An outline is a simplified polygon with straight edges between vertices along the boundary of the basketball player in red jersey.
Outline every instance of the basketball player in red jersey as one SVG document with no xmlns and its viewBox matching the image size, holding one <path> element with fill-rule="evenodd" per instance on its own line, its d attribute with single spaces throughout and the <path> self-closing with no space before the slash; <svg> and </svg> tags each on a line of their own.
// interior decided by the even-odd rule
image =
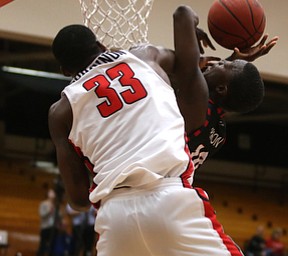
<svg viewBox="0 0 288 256">
<path fill-rule="evenodd" d="M 224 117 L 225 113 L 230 112 L 243 113 L 252 111 L 261 103 L 264 93 L 264 88 L 262 83 L 252 82 L 249 77 L 249 71 L 243 72 L 241 76 L 236 77 L 233 82 L 224 84 L 215 78 L 211 73 L 218 69 L 217 74 L 221 69 L 226 73 L 234 65 L 233 69 L 236 70 L 237 64 L 246 65 L 247 61 L 251 62 L 260 57 L 267 54 L 276 44 L 278 37 L 275 37 L 266 44 L 265 43 L 269 35 L 265 35 L 258 45 L 252 47 L 244 52 L 240 52 L 236 47 L 233 54 L 225 60 L 215 57 L 206 57 L 202 56 L 200 62 L 200 67 L 204 72 L 204 76 L 207 81 L 209 89 L 209 99 L 207 107 L 207 115 L 205 121 L 200 114 L 203 105 L 197 103 L 204 97 L 200 95 L 208 92 L 200 88 L 195 88 L 195 94 L 199 97 L 192 100 L 196 104 L 186 112 L 188 113 L 185 115 L 181 106 L 180 107 L 186 123 L 190 123 L 190 127 L 187 127 L 189 141 L 188 143 L 194 165 L 196 170 L 207 158 L 215 154 L 221 147 L 224 143 L 226 138 L 226 125 Z M 205 32 L 201 29 L 197 29 L 197 35 L 199 42 L 201 53 L 204 53 L 201 40 L 204 46 L 215 49 Z M 178 82 L 172 68 L 167 65 L 165 70 L 169 75 L 172 85 L 175 89 L 177 95 L 177 86 Z M 161 51 L 162 55 L 174 55 L 172 50 L 157 47 Z M 187 117 L 193 119 L 191 123 Z M 138 46 L 138 50 L 141 49 L 142 46 Z M 217 64 L 211 65 L 211 61 Z M 181 100 L 178 99 L 178 103 L 181 104 Z M 166 60 L 174 57 L 171 56 Z"/>
<path fill-rule="evenodd" d="M 262 101 L 264 88 L 262 82 L 251 82 L 246 77 L 246 85 L 238 83 L 238 87 L 243 94 L 230 94 L 230 102 L 225 101 L 229 95 L 229 87 L 227 88 L 222 84 L 209 82 L 209 77 L 211 77 L 211 71 L 218 69 L 222 66 L 226 66 L 233 65 L 230 61 L 241 60 L 247 61 L 241 63 L 251 62 L 260 57 L 268 54 L 275 45 L 279 37 L 275 37 L 267 43 L 266 42 L 268 35 L 265 35 L 262 39 L 259 44 L 242 52 L 235 48 L 233 54 L 224 61 L 219 62 L 221 58 L 211 57 L 201 57 L 200 66 L 204 71 L 206 68 L 205 76 L 208 82 L 210 97 L 208 104 L 207 117 L 205 121 L 196 118 L 197 112 L 197 104 L 193 107 L 194 112 L 189 115 L 194 117 L 195 122 L 191 125 L 192 129 L 189 134 L 189 147 L 195 168 L 196 169 L 200 166 L 209 154 L 209 157 L 216 153 L 225 142 L 226 134 L 226 126 L 224 118 L 224 114 L 230 111 L 242 113 L 254 110 Z M 222 230 L 220 223 L 216 222 L 216 217 L 213 209 L 210 204 L 206 193 L 201 188 L 195 188 L 204 200 L 206 205 L 205 209 L 207 218 L 214 219 L 213 224 L 216 230 Z M 201 40 L 204 46 L 208 46 L 215 49 L 208 37 L 201 29 L 197 29 L 197 35 L 201 53 L 204 53 L 204 49 L 201 46 Z M 165 71 L 170 74 L 170 78 L 177 91 L 177 79 L 169 68 L 166 68 Z M 233 247 L 233 242 L 222 233 L 223 237 L 226 238 L 226 245 Z M 160 48 L 158 49 L 166 54 L 173 54 L 173 51 Z M 212 60 L 214 63 L 217 59 L 218 63 L 213 66 L 208 62 Z M 197 96 L 201 92 L 205 92 L 205 90 L 199 90 Z M 232 255 L 239 254 L 236 250 Z M 207 70 L 207 62 L 209 66 L 209 70 Z M 238 77 L 235 81 L 237 86 L 236 80 L 242 79 Z M 245 98 L 249 98 L 249 101 L 245 101 Z M 238 61 L 233 64 L 237 66 Z M 234 86 L 230 86 L 231 91 Z M 246 74 L 242 76 L 247 76 L 247 72 Z M 223 92 L 223 86 L 225 90 Z"/>
<path fill-rule="evenodd" d="M 101 202 L 94 229 L 101 235 L 97 244 L 98 256 L 121 255 L 125 256 L 170 255 L 242 255 L 239 249 L 223 232 L 221 225 L 215 221 L 213 210 L 206 201 L 204 191 L 191 188 L 188 179 L 193 171 L 192 165 L 184 138 L 184 130 L 191 130 L 194 124 L 189 111 L 196 101 L 202 120 L 206 118 L 208 95 L 207 84 L 199 67 L 200 53 L 196 32 L 199 17 L 188 7 L 180 6 L 174 13 L 174 27 L 175 55 L 170 63 L 163 61 L 157 48 L 150 46 L 143 48 L 141 53 L 135 49 L 130 51 L 106 52 L 106 48 L 97 41 L 92 31 L 82 25 L 74 25 L 66 27 L 58 33 L 53 42 L 53 51 L 56 58 L 60 63 L 64 74 L 74 77 L 71 84 L 64 89 L 60 100 L 51 107 L 49 113 L 49 126 L 51 137 L 56 147 L 58 164 L 70 205 L 79 210 L 88 208 L 90 203 Z M 215 68 L 213 72 L 208 72 L 221 81 L 231 80 L 235 73 L 242 73 L 248 63 L 244 62 L 235 62 L 223 67 Z M 176 87 L 178 103 L 181 109 L 180 113 L 174 92 L 171 88 L 169 79 L 164 71 L 171 66 L 177 82 Z M 94 175 L 92 188 L 83 162 L 85 158 L 90 164 Z M 248 69 L 253 73 L 258 84 L 262 82 L 257 69 L 248 65 Z M 181 113 L 188 118 L 185 125 Z M 200 95 L 195 96 L 195 87 Z M 134 55 L 142 57 L 142 61 Z M 83 154 L 81 159 L 77 153 Z"/>
<path fill-rule="evenodd" d="M 240 105 L 236 107 L 231 106 L 227 109 L 222 104 L 222 101 L 218 99 L 225 99 L 226 95 L 218 93 L 217 87 L 209 87 L 210 94 L 210 98 L 208 103 L 207 118 L 201 127 L 195 126 L 193 130 L 188 133 L 189 142 L 188 143 L 195 169 L 199 168 L 208 157 L 212 157 L 217 152 L 218 152 L 225 142 L 226 138 L 226 127 L 225 116 L 228 112 L 241 113 L 252 111 L 254 109 L 259 105 L 259 101 L 255 101 L 255 105 L 248 108 Z M 268 36 L 267 33 L 257 45 L 241 52 L 238 48 L 235 48 L 234 53 L 225 60 L 232 61 L 239 59 L 245 60 L 251 62 L 260 57 L 269 53 L 271 49 L 275 46 L 278 40 L 277 36 L 273 37 L 270 41 L 266 43 Z M 200 66 L 204 71 L 211 60 L 215 63 L 215 60 L 220 61 L 220 59 L 215 57 L 201 57 Z M 253 92 L 253 88 L 245 87 L 246 91 L 244 92 L 242 98 L 249 97 L 250 99 Z M 205 41 L 205 45 L 213 49 L 215 49 L 208 37 L 206 35 L 201 37 Z M 237 105 L 237 101 L 241 100 L 243 102 L 241 98 L 238 100 L 238 94 L 234 94 L 232 99 Z"/>
</svg>

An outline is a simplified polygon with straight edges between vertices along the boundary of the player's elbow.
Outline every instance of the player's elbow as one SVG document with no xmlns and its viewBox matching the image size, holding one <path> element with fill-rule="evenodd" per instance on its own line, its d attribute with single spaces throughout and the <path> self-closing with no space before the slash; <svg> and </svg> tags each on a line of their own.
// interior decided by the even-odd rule
<svg viewBox="0 0 288 256">
<path fill-rule="evenodd" d="M 82 189 L 81 191 L 80 185 L 77 190 L 69 190 L 69 187 L 66 187 L 66 191 L 67 197 L 69 203 L 72 208 L 78 211 L 84 211 L 90 208 L 91 204 L 91 203 L 89 200 L 89 194 L 88 189 Z"/>
<path fill-rule="evenodd" d="M 186 13 L 187 11 L 188 13 L 191 8 L 185 5 L 181 5 L 177 7 L 173 15 L 176 16 L 180 16 Z"/>
<path fill-rule="evenodd" d="M 180 5 L 175 11 L 173 14 L 173 18 L 176 20 L 182 21 L 181 20 L 185 21 L 194 22 L 196 26 L 197 24 L 198 26 L 199 20 L 198 15 L 193 11 L 191 7 L 184 5 Z"/>
</svg>

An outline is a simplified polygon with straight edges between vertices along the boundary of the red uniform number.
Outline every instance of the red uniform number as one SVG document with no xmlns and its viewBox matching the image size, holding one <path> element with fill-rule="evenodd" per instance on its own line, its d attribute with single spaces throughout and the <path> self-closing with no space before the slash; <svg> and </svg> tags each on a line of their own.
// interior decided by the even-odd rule
<svg viewBox="0 0 288 256">
<path fill-rule="evenodd" d="M 124 63 L 120 63 L 106 71 L 107 76 L 102 74 L 94 77 L 88 80 L 83 84 L 84 88 L 88 91 L 94 88 L 95 93 L 98 98 L 105 98 L 105 101 L 97 105 L 97 108 L 103 117 L 107 117 L 113 114 L 122 108 L 124 103 L 128 104 L 132 104 L 146 97 L 147 96 L 147 92 L 144 87 L 140 80 L 134 77 L 135 74 L 128 64 Z M 115 88 L 111 87 L 111 82 L 117 78 L 122 87 L 127 87 L 127 89 L 119 93 Z"/>
</svg>

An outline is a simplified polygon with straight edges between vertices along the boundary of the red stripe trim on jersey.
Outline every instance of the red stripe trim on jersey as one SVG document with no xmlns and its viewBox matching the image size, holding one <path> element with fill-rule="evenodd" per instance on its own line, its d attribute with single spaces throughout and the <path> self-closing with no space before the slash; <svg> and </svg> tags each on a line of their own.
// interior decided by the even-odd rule
<svg viewBox="0 0 288 256">
<path fill-rule="evenodd" d="M 223 118 L 225 114 L 225 112 L 222 108 L 218 107 L 217 110 L 217 114 L 221 117 L 219 118 Z"/>
<path fill-rule="evenodd" d="M 87 168 L 91 173 L 92 175 L 93 173 L 93 177 L 95 175 L 94 171 L 92 170 L 94 170 L 94 166 L 87 157 L 84 157 L 84 163 Z"/>
<path fill-rule="evenodd" d="M 94 166 L 90 161 L 88 157 L 84 156 L 84 155 L 80 147 L 76 146 L 70 139 L 69 142 L 71 144 L 78 155 L 83 161 L 88 170 L 90 171 L 93 176 L 95 176 L 95 173 L 93 172 Z M 97 186 L 93 181 L 89 189 L 90 194 Z M 91 205 L 95 206 L 93 207 L 97 209 L 100 207 L 100 201 Z"/>
<path fill-rule="evenodd" d="M 101 202 L 102 201 L 99 201 L 95 203 L 92 203 L 93 207 L 98 210 L 100 208 Z M 98 186 L 93 182 L 89 190 L 90 193 Z"/>
<path fill-rule="evenodd" d="M 229 236 L 225 234 L 222 226 L 218 221 L 216 217 L 215 211 L 211 205 L 209 201 L 209 199 L 206 193 L 203 189 L 199 188 L 194 188 L 197 193 L 202 200 L 203 202 L 205 213 L 205 217 L 209 218 L 212 224 L 214 230 L 216 230 L 219 236 L 222 240 L 228 251 L 230 252 L 231 256 L 243 256 L 243 254 L 240 249 Z"/>
<path fill-rule="evenodd" d="M 222 119 L 225 114 L 225 112 L 221 107 L 217 107 L 217 111 L 216 109 L 218 115 L 219 115 Z M 213 105 L 215 105 L 215 102 L 213 100 L 209 99 L 209 103 Z"/>
<path fill-rule="evenodd" d="M 211 116 L 211 109 L 208 107 L 207 111 L 207 115 L 210 116 Z"/>
<path fill-rule="evenodd" d="M 209 120 L 205 120 L 204 127 L 207 127 L 209 124 Z"/>
<path fill-rule="evenodd" d="M 205 128 L 209 125 L 211 113 L 211 110 L 209 106 L 208 106 L 206 115 L 206 119 L 204 123 L 200 129 L 199 129 L 194 132 L 193 133 L 194 136 L 196 137 L 200 135 L 202 131 L 203 127 L 205 127 Z M 214 102 L 211 100 L 208 101 L 212 104 Z"/>
<path fill-rule="evenodd" d="M 199 130 L 198 130 L 194 132 L 194 136 L 199 136 L 201 132 L 200 128 Z"/>
<path fill-rule="evenodd" d="M 69 139 L 70 144 L 74 147 L 74 149 L 78 155 L 84 163 L 88 170 L 93 174 L 96 174 L 93 171 L 94 166 L 90 161 L 88 157 L 84 156 L 83 152 L 82 152 L 81 148 L 73 144 L 74 143 L 70 140 Z"/>
<path fill-rule="evenodd" d="M 184 149 L 189 159 L 189 162 L 185 171 L 180 177 L 182 181 L 184 187 L 189 188 L 193 188 L 188 180 L 190 178 L 194 171 L 194 167 L 191 156 L 190 151 L 188 145 L 188 140 L 189 140 L 186 133 L 185 134 L 185 145 Z"/>
</svg>

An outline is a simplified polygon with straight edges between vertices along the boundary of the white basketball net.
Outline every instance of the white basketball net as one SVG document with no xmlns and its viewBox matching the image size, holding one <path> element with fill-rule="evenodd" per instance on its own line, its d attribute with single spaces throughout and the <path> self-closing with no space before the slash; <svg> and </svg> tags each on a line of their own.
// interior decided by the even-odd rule
<svg viewBox="0 0 288 256">
<path fill-rule="evenodd" d="M 84 24 L 94 31 L 99 41 L 109 48 L 117 48 L 128 49 L 132 46 L 141 43 L 148 43 L 148 26 L 147 22 L 154 0 L 79 0 L 81 7 L 81 11 L 84 18 Z"/>
</svg>

